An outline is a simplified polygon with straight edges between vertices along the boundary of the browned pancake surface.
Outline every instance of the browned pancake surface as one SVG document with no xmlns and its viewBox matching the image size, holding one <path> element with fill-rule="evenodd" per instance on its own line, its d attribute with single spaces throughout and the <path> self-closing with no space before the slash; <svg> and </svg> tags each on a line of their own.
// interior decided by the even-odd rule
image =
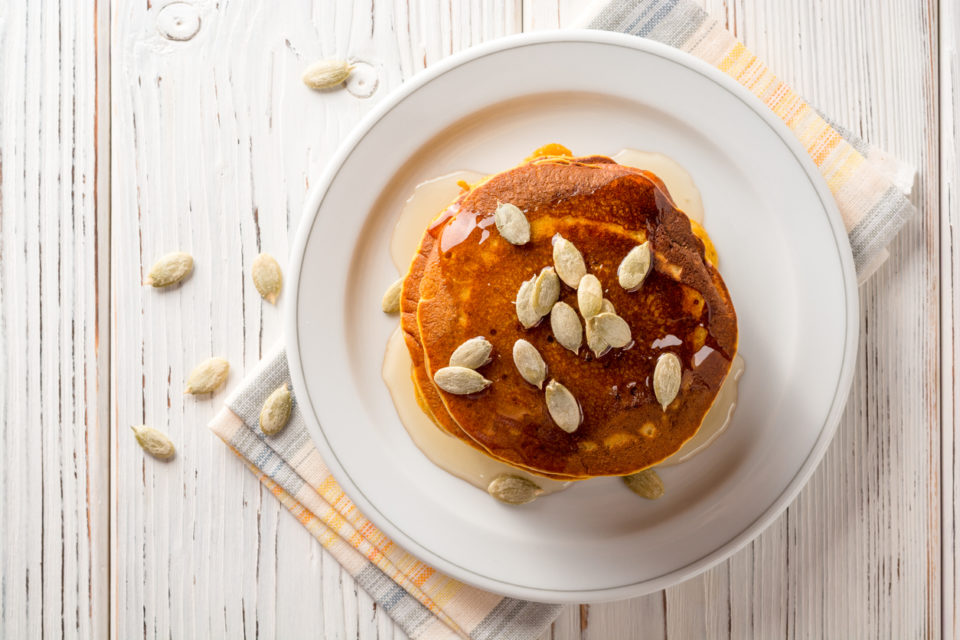
<svg viewBox="0 0 960 640">
<path fill-rule="evenodd" d="M 737 348 L 736 316 L 719 273 L 705 262 L 703 246 L 652 175 L 599 158 L 537 161 L 497 175 L 462 196 L 451 214 L 427 233 L 436 240 L 422 245 L 416 285 L 409 276 L 404 288 L 404 325 L 409 343 L 417 342 L 414 360 L 419 386 L 437 421 L 453 432 L 459 429 L 496 457 L 543 473 L 582 477 L 631 473 L 663 460 L 694 435 L 717 393 Z M 613 350 L 597 360 L 584 346 L 577 357 L 554 342 L 547 322 L 525 331 L 516 319 L 514 299 L 521 282 L 552 262 L 551 237 L 559 231 L 583 252 L 589 271 L 600 279 L 607 296 L 630 325 L 636 342 L 629 350 Z M 518 338 L 527 339 L 539 349 L 549 367 L 549 376 L 568 386 L 583 407 L 584 421 L 573 435 L 560 430 L 548 415 L 542 392 L 521 379 L 512 362 L 512 346 Z M 481 334 L 494 344 L 495 359 L 481 371 L 495 383 L 483 393 L 463 397 L 439 391 L 429 382 L 436 370 L 446 365 L 452 351 L 464 341 Z M 655 252 L 655 267 L 639 292 L 627 293 L 617 284 L 616 267 L 632 247 L 649 237 Z M 684 366 L 679 398 L 664 412 L 654 398 L 651 375 L 658 355 L 676 352 Z M 519 248 L 508 244 L 498 234 L 491 220 L 498 201 L 513 203 L 525 211 L 533 229 L 532 242 Z M 419 298 L 416 329 L 409 323 L 416 287 Z M 561 298 L 576 308 L 575 292 L 564 286 Z"/>
<path fill-rule="evenodd" d="M 401 327 L 404 333 L 404 339 L 412 360 L 412 378 L 417 394 L 418 404 L 438 427 L 476 449 L 489 455 L 493 455 L 479 443 L 464 432 L 448 412 L 426 368 L 424 353 L 420 338 L 417 312 L 420 299 L 420 283 L 437 239 L 430 233 L 425 233 L 405 279 L 401 295 Z M 532 472 L 559 480 L 570 480 L 576 477 L 530 469 Z"/>
</svg>

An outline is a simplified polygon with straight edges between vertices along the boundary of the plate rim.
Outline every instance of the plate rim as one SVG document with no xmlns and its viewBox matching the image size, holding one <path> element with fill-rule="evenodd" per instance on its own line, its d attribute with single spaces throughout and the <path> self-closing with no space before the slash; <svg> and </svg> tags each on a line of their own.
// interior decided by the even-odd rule
<svg viewBox="0 0 960 640">
<path fill-rule="evenodd" d="M 657 41 L 628 34 L 586 29 L 569 29 L 504 36 L 448 56 L 406 80 L 365 115 L 338 147 L 316 183 L 308 192 L 293 243 L 288 266 L 291 293 L 284 304 L 285 347 L 291 380 L 311 438 L 337 482 L 363 514 L 394 542 L 424 562 L 454 578 L 483 589 L 513 597 L 544 602 L 568 603 L 622 599 L 657 591 L 704 572 L 736 553 L 777 519 L 795 499 L 819 465 L 838 428 L 854 376 L 859 340 L 859 301 L 854 263 L 846 229 L 834 198 L 820 172 L 793 132 L 771 109 L 741 84 L 701 59 Z M 846 311 L 843 354 L 837 388 L 816 440 L 794 477 L 761 515 L 745 526 L 739 533 L 700 558 L 661 575 L 629 584 L 590 589 L 548 589 L 524 586 L 478 574 L 423 547 L 380 512 L 355 485 L 327 441 L 307 389 L 299 347 L 298 316 L 301 274 L 307 243 L 325 195 L 352 151 L 381 118 L 427 83 L 471 61 L 509 49 L 551 43 L 588 43 L 613 45 L 664 58 L 695 71 L 739 99 L 771 128 L 799 163 L 822 204 L 839 257 Z"/>
</svg>

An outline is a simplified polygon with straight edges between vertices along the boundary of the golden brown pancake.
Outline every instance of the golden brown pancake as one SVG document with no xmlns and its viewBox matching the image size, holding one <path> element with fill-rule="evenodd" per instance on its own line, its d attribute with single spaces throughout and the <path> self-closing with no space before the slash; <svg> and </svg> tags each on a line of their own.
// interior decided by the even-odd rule
<svg viewBox="0 0 960 640">
<path fill-rule="evenodd" d="M 696 433 L 728 370 L 737 346 L 736 318 L 727 290 L 685 215 L 676 209 L 661 182 L 652 174 L 620 165 L 605 157 L 571 158 L 538 159 L 483 181 L 466 192 L 428 229 L 403 287 L 403 325 L 421 399 L 433 419 L 447 431 L 509 463 L 545 475 L 576 478 L 633 473 L 667 458 Z M 556 344 L 546 321 L 526 331 L 517 320 L 514 301 L 519 284 L 552 263 L 551 237 L 558 231 L 583 252 L 589 272 L 597 276 L 618 313 L 630 324 L 635 342 L 631 348 L 611 351 L 598 359 L 583 346 L 578 356 Z M 569 387 L 582 406 L 584 421 L 572 435 L 558 429 L 547 412 L 542 391 L 520 379 L 511 358 L 513 343 L 521 337 L 535 344 L 549 366 L 549 376 Z M 460 343 L 481 334 L 494 344 L 494 360 L 480 371 L 495 384 L 479 394 L 461 397 L 436 390 L 431 377 Z M 654 269 L 638 292 L 625 292 L 616 281 L 616 269 L 627 251 L 649 238 L 655 253 Z M 666 351 L 677 354 L 684 366 L 679 397 L 664 411 L 654 397 L 650 381 L 657 357 Z M 503 241 L 491 220 L 498 202 L 512 202 L 525 212 L 532 225 L 532 241 L 518 248 Z M 575 291 L 564 286 L 560 298 L 576 308 Z"/>
<path fill-rule="evenodd" d="M 425 233 L 403 285 L 401 296 L 401 326 L 403 330 L 405 342 L 412 359 L 412 377 L 419 406 L 438 427 L 476 449 L 488 455 L 491 453 L 463 431 L 450 415 L 442 401 L 439 390 L 435 387 L 425 365 L 424 354 L 420 339 L 417 311 L 420 299 L 420 284 L 427 261 L 436 241 L 435 237 L 429 233 Z M 553 474 L 531 470 L 545 476 L 560 480 L 570 480 L 578 478 L 559 474 Z M 463 193 L 455 202 L 453 206 L 467 194 Z"/>
</svg>

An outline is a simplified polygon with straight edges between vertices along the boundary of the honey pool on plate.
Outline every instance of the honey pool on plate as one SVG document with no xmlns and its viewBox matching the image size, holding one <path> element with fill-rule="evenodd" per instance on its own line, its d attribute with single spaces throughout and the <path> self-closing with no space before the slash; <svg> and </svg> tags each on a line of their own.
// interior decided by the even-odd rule
<svg viewBox="0 0 960 640">
<path fill-rule="evenodd" d="M 418 448 L 436 465 L 455 476 L 485 491 L 493 478 L 504 473 L 529 478 L 543 489 L 543 495 L 559 492 L 572 484 L 531 474 L 485 455 L 438 428 L 418 405 L 410 373 L 412 363 L 401 332 L 399 326 L 391 336 L 386 347 L 382 373 L 401 422 Z M 473 184 L 486 175 L 464 169 L 420 183 L 401 211 L 391 239 L 390 250 L 394 264 L 401 275 L 405 273 L 425 229 L 432 221 L 461 191 L 460 183 Z M 678 207 L 694 221 L 703 224 L 704 210 L 700 194 L 691 176 L 679 163 L 661 153 L 625 149 L 610 157 L 620 164 L 651 171 L 663 181 Z M 744 370 L 743 358 L 737 354 L 710 410 L 706 415 L 698 432 L 675 453 L 656 466 L 661 467 L 676 465 L 687 461 L 705 449 L 721 435 L 729 425 L 736 405 L 738 382 Z"/>
</svg>

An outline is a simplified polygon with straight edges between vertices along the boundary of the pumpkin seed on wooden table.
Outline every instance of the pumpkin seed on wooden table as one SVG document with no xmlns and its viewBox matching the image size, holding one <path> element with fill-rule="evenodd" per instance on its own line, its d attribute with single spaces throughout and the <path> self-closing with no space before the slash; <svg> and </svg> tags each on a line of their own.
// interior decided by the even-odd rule
<svg viewBox="0 0 960 640">
<path fill-rule="evenodd" d="M 403 278 L 400 278 L 391 285 L 384 294 L 382 300 L 382 310 L 386 313 L 396 313 L 400 311 L 400 304 L 403 282 Z"/>
<path fill-rule="evenodd" d="M 499 203 L 494 214 L 494 222 L 501 236 L 509 243 L 515 245 L 523 245 L 530 241 L 530 225 L 526 217 L 520 209 L 514 205 L 509 203 Z"/>
<path fill-rule="evenodd" d="M 261 296 L 271 304 L 275 304 L 282 288 L 282 272 L 279 264 L 272 256 L 266 253 L 260 253 L 252 264 L 251 271 L 253 280 L 256 288 Z"/>
<path fill-rule="evenodd" d="M 531 343 L 523 339 L 518 339 L 515 343 L 513 349 L 513 357 L 515 365 L 522 378 L 527 382 L 541 389 L 547 373 L 547 366 L 539 352 Z"/>
<path fill-rule="evenodd" d="M 458 366 L 470 369 L 476 369 L 485 365 L 491 361 L 491 355 L 493 346 L 484 336 L 478 336 L 464 342 L 452 354 L 449 361 L 449 366 Z"/>
<path fill-rule="evenodd" d="M 228 377 L 230 365 L 227 360 L 217 357 L 212 357 L 202 362 L 195 367 L 188 376 L 186 389 L 184 393 L 195 395 L 212 393 L 224 385 Z"/>
<path fill-rule="evenodd" d="M 472 369 L 460 366 L 449 366 L 439 369 L 434 375 L 434 381 L 439 388 L 454 395 L 466 395 L 481 392 L 493 383 L 486 379 L 480 374 Z"/>
<path fill-rule="evenodd" d="M 543 493 L 542 489 L 529 479 L 510 474 L 499 474 L 489 484 L 487 490 L 490 495 L 499 501 L 513 505 L 519 505 L 531 502 Z"/>
<path fill-rule="evenodd" d="M 290 418 L 292 407 L 292 397 L 288 385 L 285 383 L 270 394 L 264 402 L 259 417 L 259 424 L 262 431 L 268 435 L 275 435 L 284 429 Z"/>
<path fill-rule="evenodd" d="M 328 89 L 340 86 L 349 76 L 354 67 L 346 61 L 338 60 L 320 60 L 309 65 L 302 74 L 302 82 L 311 89 L 318 90 Z"/>
<path fill-rule="evenodd" d="M 630 490 L 642 497 L 652 500 L 660 498 L 664 493 L 664 486 L 662 480 L 654 469 L 646 469 L 634 474 L 623 477 L 623 481 Z"/>
<path fill-rule="evenodd" d="M 180 251 L 166 254 L 157 261 L 151 268 L 146 279 L 145 284 L 158 288 L 168 287 L 180 282 L 192 272 L 194 264 L 192 255 Z"/>
<path fill-rule="evenodd" d="M 143 450 L 153 457 L 162 460 L 168 460 L 175 455 L 175 448 L 172 442 L 166 434 L 152 427 L 144 425 L 131 426 L 137 441 Z"/>
</svg>

